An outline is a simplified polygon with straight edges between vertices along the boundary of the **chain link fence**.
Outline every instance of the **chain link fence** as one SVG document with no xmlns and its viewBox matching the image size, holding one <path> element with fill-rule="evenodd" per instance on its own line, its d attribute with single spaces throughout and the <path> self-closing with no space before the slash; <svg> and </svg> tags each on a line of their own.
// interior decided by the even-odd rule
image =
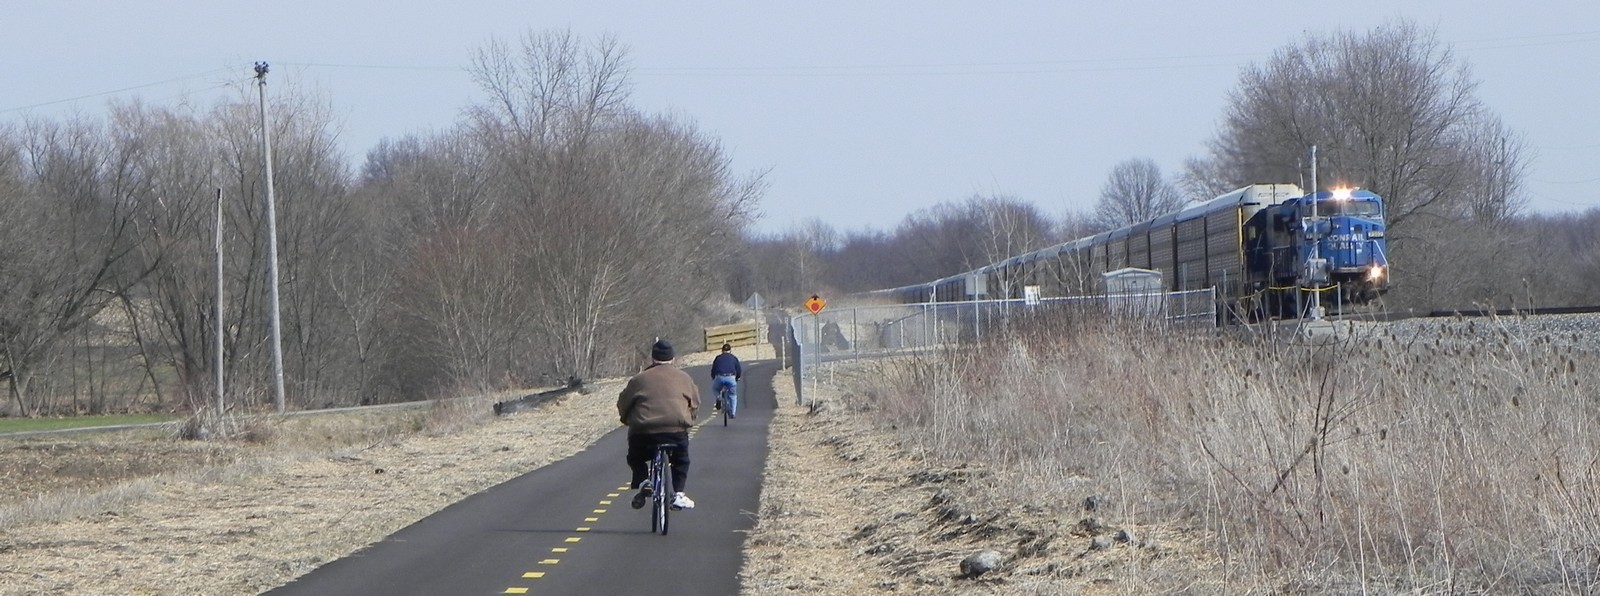
<svg viewBox="0 0 1600 596">
<path fill-rule="evenodd" d="M 974 345 L 1012 325 L 1026 324 L 1029 319 L 1052 317 L 1099 317 L 1125 320 L 1130 325 L 1157 325 L 1177 327 L 1215 326 L 1218 316 L 1214 290 L 1043 298 L 1033 301 L 1022 299 L 831 307 L 817 314 L 805 314 L 789 317 L 781 357 L 792 372 L 798 401 L 804 404 L 807 388 L 813 388 L 829 370 L 828 364 L 833 362 L 929 352 L 944 347 Z"/>
</svg>

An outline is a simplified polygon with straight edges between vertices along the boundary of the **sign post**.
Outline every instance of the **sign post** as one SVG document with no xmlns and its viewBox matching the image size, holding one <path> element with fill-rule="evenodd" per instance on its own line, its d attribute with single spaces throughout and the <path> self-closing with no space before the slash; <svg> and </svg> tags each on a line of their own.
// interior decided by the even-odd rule
<svg viewBox="0 0 1600 596">
<path fill-rule="evenodd" d="M 815 359 L 820 360 L 822 352 L 822 341 L 820 317 L 816 316 L 822 311 L 827 302 L 814 293 L 804 304 L 805 308 L 813 314 L 814 332 L 813 342 L 815 347 Z M 816 391 L 819 380 L 820 372 L 816 367 L 821 362 L 816 362 L 812 364 L 813 386 L 813 391 Z M 803 399 L 797 399 L 797 403 L 803 405 Z"/>
<path fill-rule="evenodd" d="M 760 360 L 760 349 L 762 342 L 766 341 L 767 335 L 762 333 L 762 329 L 769 324 L 762 311 L 765 305 L 765 299 L 758 293 L 752 293 L 743 304 L 752 310 L 752 315 L 757 324 L 757 336 L 755 344 L 754 355 L 753 359 Z"/>
</svg>

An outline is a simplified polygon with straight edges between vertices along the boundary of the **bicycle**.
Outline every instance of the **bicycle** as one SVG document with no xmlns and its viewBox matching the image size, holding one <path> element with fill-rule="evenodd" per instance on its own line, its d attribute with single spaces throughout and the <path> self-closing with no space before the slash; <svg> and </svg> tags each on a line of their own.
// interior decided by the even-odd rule
<svg viewBox="0 0 1600 596">
<path fill-rule="evenodd" d="M 673 492 L 671 484 L 671 451 L 679 447 L 677 444 L 656 444 L 654 455 L 647 465 L 647 480 L 653 491 L 651 505 L 651 533 L 667 534 Z"/>
</svg>

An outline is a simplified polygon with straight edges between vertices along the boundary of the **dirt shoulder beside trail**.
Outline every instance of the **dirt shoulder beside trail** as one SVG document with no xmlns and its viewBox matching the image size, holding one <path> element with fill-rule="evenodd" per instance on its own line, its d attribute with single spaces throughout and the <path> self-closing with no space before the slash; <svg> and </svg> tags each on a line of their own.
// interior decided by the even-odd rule
<svg viewBox="0 0 1600 596">
<path fill-rule="evenodd" d="M 794 387 L 781 379 L 777 387 L 780 409 L 773 421 L 759 524 L 747 541 L 743 584 L 745 594 L 1002 594 L 1006 595 L 1228 593 L 1207 570 L 1213 558 L 1174 529 L 1134 525 L 1120 527 L 1085 512 L 1077 501 L 1046 494 L 1029 503 L 1007 503 L 995 495 L 994 484 L 1006 482 L 977 465 L 931 462 L 915 454 L 894 431 L 878 427 L 850 388 L 825 385 L 807 389 L 808 406 L 794 405 Z M 982 551 L 993 551 L 1002 565 L 997 570 L 974 577 L 963 575 L 963 560 Z M 849 370 L 838 379 L 847 386 Z"/>
<path fill-rule="evenodd" d="M 574 454 L 616 427 L 612 400 L 621 383 L 613 380 L 511 417 L 488 417 L 449 434 L 379 437 L 362 446 L 291 457 L 253 452 L 251 446 L 158 442 L 142 451 L 121 451 L 114 439 L 0 442 L 0 466 L 17 485 L 52 491 L 53 497 L 30 500 L 10 491 L 0 503 L 0 595 L 106 592 L 125 594 L 255 594 L 287 582 L 327 562 L 343 557 L 467 496 Z M 1109 571 L 1155 550 L 1085 551 L 1094 534 L 1072 526 L 1079 520 L 1039 511 L 1020 513 L 979 508 L 961 480 L 982 472 L 928 468 L 862 415 L 840 405 L 839 391 L 824 385 L 812 395 L 826 404 L 816 411 L 794 405 L 793 383 L 781 373 L 775 382 L 780 408 L 773 422 L 758 525 L 749 537 L 741 579 L 745 594 L 981 593 L 1138 593 Z M 995 549 L 1007 558 L 1004 570 L 975 579 L 958 578 L 960 559 L 981 549 Z M 124 473 L 117 481 L 61 480 L 53 471 L 108 461 Z M 205 472 L 147 474 L 152 470 L 189 470 L 205 465 Z M 28 485 L 27 477 L 57 478 Z M 488 401 L 467 406 L 488 409 Z"/>
</svg>

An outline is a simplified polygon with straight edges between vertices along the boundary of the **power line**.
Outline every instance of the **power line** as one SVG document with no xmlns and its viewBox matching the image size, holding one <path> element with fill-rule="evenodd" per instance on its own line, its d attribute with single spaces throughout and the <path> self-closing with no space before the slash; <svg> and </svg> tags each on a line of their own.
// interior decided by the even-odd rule
<svg viewBox="0 0 1600 596">
<path fill-rule="evenodd" d="M 1543 202 L 1560 204 L 1569 206 L 1588 207 L 1600 206 L 1600 201 L 1592 200 L 1586 200 L 1578 201 L 1558 199 L 1536 191 L 1528 190 L 1526 194 Z"/>
<path fill-rule="evenodd" d="M 225 72 L 226 69 L 218 68 L 199 73 L 112 90 L 34 104 L 11 108 L 0 109 L 0 113 L 10 113 L 55 105 L 117 94 L 140 89 L 197 79 Z"/>
<path fill-rule="evenodd" d="M 1600 144 L 1586 144 L 1588 145 L 1566 146 L 1550 146 L 1546 145 L 1540 147 L 1541 150 L 1554 151 L 1574 151 L 1600 148 Z"/>
<path fill-rule="evenodd" d="M 743 72 L 773 71 L 778 72 L 836 70 L 908 70 L 1005 68 L 1032 67 L 1052 67 L 1074 65 L 1099 65 L 1113 63 L 1232 59 L 1260 57 L 1259 53 L 1229 54 L 1102 58 L 1058 60 L 930 63 L 894 63 L 843 65 L 744 66 L 730 67 L 664 67 L 641 69 L 665 72 L 675 71 L 698 72 L 732 71 Z M 1160 65 L 1138 67 L 1147 68 Z"/>
<path fill-rule="evenodd" d="M 1482 43 L 1516 42 L 1525 41 L 1534 41 L 1534 43 L 1502 45 L 1491 45 L 1475 48 L 1463 48 L 1469 51 L 1488 49 L 1499 49 L 1548 45 L 1556 45 L 1600 41 L 1600 31 L 1584 31 L 1580 32 L 1557 33 L 1523 36 L 1488 38 L 1484 38 L 1460 41 L 1455 43 L 1462 45 Z"/>
<path fill-rule="evenodd" d="M 1029 74 L 1074 71 L 1134 70 L 1233 66 L 1237 63 L 1155 64 L 1136 66 L 1091 66 L 1099 63 L 1232 59 L 1256 57 L 1260 54 L 1222 54 L 1214 55 L 1087 59 L 1040 61 L 953 63 L 924 63 L 841 65 L 644 67 L 632 69 L 634 73 L 646 76 L 879 76 L 889 74 Z M 282 63 L 288 66 L 366 70 L 391 70 L 445 72 L 468 72 L 467 68 L 455 67 L 367 64 L 309 63 Z M 1082 65 L 1092 67 L 1063 69 L 1056 67 Z"/>
<path fill-rule="evenodd" d="M 1600 182 L 1600 177 L 1581 180 L 1567 181 L 1535 180 L 1532 181 L 1543 184 L 1564 185 L 1568 185 L 1587 184 L 1596 182 Z"/>
<path fill-rule="evenodd" d="M 217 68 L 202 72 L 115 89 L 10 108 L 0 109 L 0 114 L 19 112 L 39 108 L 97 98 L 111 96 L 137 90 L 210 77 L 231 72 L 228 68 Z M 286 66 L 294 66 L 312 68 L 333 68 L 352 69 L 457 72 L 467 72 L 464 68 L 393 65 L 372 65 L 317 63 L 281 63 Z M 212 89 L 242 82 L 246 80 L 234 77 L 226 81 L 206 88 Z"/>
<path fill-rule="evenodd" d="M 796 79 L 815 78 L 901 77 L 949 77 L 972 76 L 1038 75 L 1099 72 L 1128 72 L 1140 70 L 1169 70 L 1193 68 L 1238 68 L 1238 64 L 1197 64 L 1199 65 L 1134 68 L 1063 69 L 1007 70 L 939 71 L 905 72 L 845 72 L 823 73 L 720 73 L 698 72 L 660 73 L 645 71 L 634 73 L 638 76 L 649 78 L 672 77 L 724 78 L 792 78 Z"/>
<path fill-rule="evenodd" d="M 370 70 L 430 71 L 435 72 L 467 72 L 467 68 L 459 67 L 419 66 L 399 65 L 359 64 L 315 63 L 298 63 L 286 62 L 281 65 L 314 68 L 324 68 Z"/>
</svg>

